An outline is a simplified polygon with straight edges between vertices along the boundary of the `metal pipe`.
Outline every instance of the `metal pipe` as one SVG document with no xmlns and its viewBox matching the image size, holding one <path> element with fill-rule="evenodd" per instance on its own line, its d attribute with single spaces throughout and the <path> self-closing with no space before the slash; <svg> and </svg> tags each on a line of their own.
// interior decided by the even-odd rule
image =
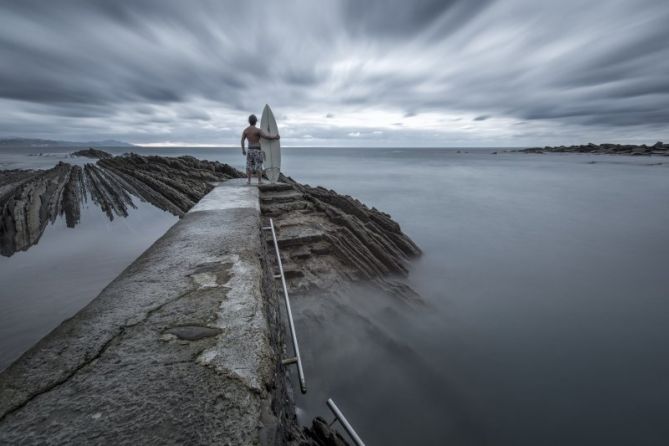
<svg viewBox="0 0 669 446">
<path fill-rule="evenodd" d="M 329 408 L 333 413 L 336 421 L 337 419 L 357 446 L 365 446 L 364 443 L 350 424 L 339 409 L 331 398 L 327 399 L 327 404 Z"/>
<path fill-rule="evenodd" d="M 270 218 L 270 231 L 271 229 L 277 259 L 277 263 L 279 268 L 281 281 L 284 294 L 286 311 L 288 316 L 289 325 L 298 371 L 301 393 L 306 394 L 307 390 L 298 342 L 296 335 L 289 297 L 283 268 L 277 239 L 275 229 L 272 218 Z"/>
</svg>

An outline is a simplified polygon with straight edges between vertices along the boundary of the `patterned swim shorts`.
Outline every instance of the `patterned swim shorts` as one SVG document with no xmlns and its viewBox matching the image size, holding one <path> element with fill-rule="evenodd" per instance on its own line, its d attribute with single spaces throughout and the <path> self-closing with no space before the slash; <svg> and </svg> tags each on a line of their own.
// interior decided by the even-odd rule
<svg viewBox="0 0 669 446">
<path fill-rule="evenodd" d="M 263 154 L 259 147 L 249 147 L 247 151 L 246 167 L 247 171 L 256 172 L 262 172 Z"/>
</svg>

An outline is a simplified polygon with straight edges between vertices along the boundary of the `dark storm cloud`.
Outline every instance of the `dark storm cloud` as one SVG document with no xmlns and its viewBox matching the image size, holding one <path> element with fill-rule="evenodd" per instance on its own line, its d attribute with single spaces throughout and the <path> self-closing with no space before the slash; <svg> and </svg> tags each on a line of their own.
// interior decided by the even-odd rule
<svg viewBox="0 0 669 446">
<path fill-rule="evenodd" d="M 472 25 L 471 39 L 480 39 L 491 45 L 489 57 L 472 57 L 464 50 L 472 41 L 463 41 L 463 47 L 449 46 L 448 40 L 428 45 L 415 53 L 423 63 L 426 59 L 423 53 L 443 57 L 443 65 L 448 74 L 440 76 L 428 67 L 423 71 L 390 77 L 384 82 L 378 82 L 381 76 L 376 74 L 365 80 L 370 97 L 406 108 L 408 103 L 418 110 L 438 110 L 491 111 L 498 115 L 532 120 L 545 119 L 574 124 L 595 124 L 604 126 L 643 125 L 666 121 L 669 104 L 669 48 L 666 44 L 669 39 L 669 4 L 661 1 L 620 2 L 607 10 L 604 2 L 594 2 L 588 5 L 568 1 L 553 5 L 497 1 L 492 16 L 484 18 L 479 26 Z M 457 7 L 457 2 L 444 3 L 444 10 L 432 10 L 432 14 L 412 16 L 398 34 L 427 27 L 448 16 L 449 8 Z M 489 5 L 468 5 L 468 20 L 485 11 Z M 551 58 L 542 57 L 559 45 L 572 46 L 571 50 Z M 389 13 L 376 15 L 381 21 L 389 14 L 392 20 L 395 12 L 403 13 L 402 7 L 387 7 Z M 573 15 L 572 24 L 555 19 L 552 13 Z M 505 42 L 503 30 L 516 33 L 516 40 Z M 507 60 L 497 60 L 496 53 L 509 53 Z M 368 28 L 381 33 L 383 26 L 375 28 L 373 20 Z M 429 94 L 422 93 L 426 80 L 430 83 Z M 516 17 L 511 17 L 514 3 L 517 11 Z M 372 2 L 371 10 L 379 7 L 379 3 Z M 473 119 L 482 121 L 485 114 Z M 526 12 L 521 6 L 530 6 Z"/>
<path fill-rule="evenodd" d="M 408 1 L 396 0 L 392 1 L 384 0 L 371 0 L 365 1 L 348 0 L 344 1 L 345 17 L 344 25 L 351 30 L 362 35 L 378 35 L 391 38 L 402 38 L 420 33 L 446 16 L 448 20 L 442 27 L 442 32 L 451 32 L 458 27 L 464 25 L 469 18 L 481 11 L 490 1 L 486 0 L 416 0 Z"/>
<path fill-rule="evenodd" d="M 255 112 L 267 101 L 290 116 L 318 116 L 298 134 L 328 139 L 353 134 L 381 138 L 382 128 L 409 131 L 413 116 L 443 115 L 449 127 L 466 129 L 466 122 L 476 121 L 477 132 L 501 119 L 524 120 L 524 127 L 569 126 L 606 134 L 629 126 L 656 132 L 669 122 L 669 5 L 665 0 L 535 2 L 531 0 L 387 0 L 314 2 L 298 0 L 288 2 L 234 1 L 120 0 L 0 1 L 0 127 L 3 137 L 39 125 L 39 132 L 65 133 L 110 134 L 146 141 L 160 134 L 175 138 L 217 138 L 228 131 L 229 119 Z M 369 132 L 338 121 L 355 112 L 370 120 L 371 110 L 396 113 L 385 122 L 367 123 Z M 454 115 L 464 117 L 461 124 L 452 119 Z"/>
<path fill-rule="evenodd" d="M 232 48 L 220 61 L 221 65 L 207 64 L 207 55 L 218 56 L 212 49 L 211 30 L 200 25 L 208 22 L 204 9 L 193 15 L 185 3 L 165 1 L 111 2 L 103 1 L 41 2 L 2 2 L 3 13 L 0 17 L 0 55 L 5 62 L 0 69 L 0 96 L 12 99 L 49 103 L 88 103 L 111 104 L 125 102 L 182 102 L 188 95 L 205 95 L 232 101 L 245 83 L 232 67 L 262 75 L 263 65 L 255 58 Z M 186 55 L 184 50 L 196 50 Z M 187 42 L 192 48 L 183 48 Z"/>
</svg>

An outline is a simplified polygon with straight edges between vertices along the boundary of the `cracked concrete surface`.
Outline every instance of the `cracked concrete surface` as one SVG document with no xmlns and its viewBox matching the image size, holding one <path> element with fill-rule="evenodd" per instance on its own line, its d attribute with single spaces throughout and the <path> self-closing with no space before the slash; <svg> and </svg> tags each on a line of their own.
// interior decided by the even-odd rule
<svg viewBox="0 0 669 446">
<path fill-rule="evenodd" d="M 283 444 L 281 414 L 274 415 L 283 404 L 276 365 L 281 354 L 267 321 L 263 261 L 257 188 L 243 186 L 242 180 L 231 180 L 216 187 L 202 205 L 193 209 L 101 292 L 89 305 L 54 330 L 0 375 L 0 444 Z"/>
</svg>

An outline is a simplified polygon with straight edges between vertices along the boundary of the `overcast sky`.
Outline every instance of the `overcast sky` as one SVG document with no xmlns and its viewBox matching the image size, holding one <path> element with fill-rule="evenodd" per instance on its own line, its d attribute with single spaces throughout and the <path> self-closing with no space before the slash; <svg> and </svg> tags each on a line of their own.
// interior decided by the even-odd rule
<svg viewBox="0 0 669 446">
<path fill-rule="evenodd" d="M 514 146 L 619 141 L 653 143 L 659 139 L 669 140 L 669 0 L 519 0 L 263 1 L 64 1 L 0 0 L 0 137 L 20 136 L 78 140 L 114 138 L 141 144 L 237 144 L 248 114 L 260 114 L 265 103 L 270 103 L 279 122 L 283 144 L 315 146 Z"/>
</svg>

